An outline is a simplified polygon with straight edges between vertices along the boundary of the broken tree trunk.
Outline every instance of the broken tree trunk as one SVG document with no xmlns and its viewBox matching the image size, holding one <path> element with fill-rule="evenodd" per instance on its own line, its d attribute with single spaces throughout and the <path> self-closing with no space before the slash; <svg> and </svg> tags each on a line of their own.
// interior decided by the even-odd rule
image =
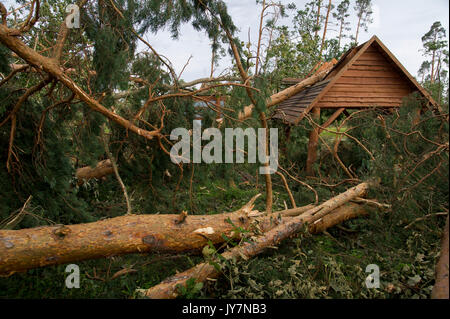
<svg viewBox="0 0 450 319">
<path fill-rule="evenodd" d="M 76 172 L 76 177 L 78 181 L 77 183 L 78 185 L 82 185 L 86 180 L 89 180 L 94 178 L 99 179 L 110 174 L 114 173 L 113 167 L 111 162 L 108 158 L 107 160 L 103 160 L 101 161 L 93 168 L 89 166 L 78 168 Z"/>
<path fill-rule="evenodd" d="M 215 244 L 224 242 L 223 234 L 231 238 L 239 235 L 234 231 L 235 227 L 251 229 L 255 221 L 259 223 L 260 230 L 265 231 L 275 226 L 273 215 L 266 215 L 252 211 L 257 195 L 250 200 L 245 206 L 235 212 L 212 215 L 188 215 L 184 212 L 178 215 L 172 214 L 128 215 L 90 223 L 73 225 L 58 225 L 16 230 L 0 230 L 0 275 L 10 275 L 16 272 L 43 266 L 61 264 L 77 261 L 130 253 L 151 252 L 176 252 L 189 251 L 203 248 L 210 241 Z M 304 207 L 277 212 L 281 216 L 287 215 L 291 216 L 303 212 L 305 208 Z"/>
<path fill-rule="evenodd" d="M 269 247 L 275 246 L 283 240 L 299 232 L 306 223 L 311 225 L 318 224 L 322 224 L 316 229 L 321 229 L 335 225 L 333 223 L 346 219 L 347 213 L 344 205 L 339 218 L 334 217 L 330 219 L 326 217 L 330 212 L 348 202 L 352 199 L 364 195 L 369 187 L 369 183 L 362 183 L 356 186 L 318 206 L 311 209 L 300 215 L 281 222 L 281 224 L 272 229 L 252 242 L 245 242 L 241 246 L 237 246 L 221 254 L 225 259 L 231 259 L 250 258 L 262 252 Z M 213 279 L 218 277 L 220 273 L 214 266 L 208 263 L 201 263 L 193 268 L 181 273 L 175 275 L 165 280 L 158 285 L 146 290 L 138 290 L 141 294 L 149 298 L 164 299 L 177 297 L 177 290 L 178 285 L 186 286 L 186 282 L 193 277 L 198 282 L 203 282 L 209 279 Z M 353 210 L 351 214 L 355 214 Z"/>
<path fill-rule="evenodd" d="M 283 90 L 270 96 L 266 102 L 267 108 L 272 107 L 280 103 L 298 93 L 307 87 L 316 83 L 322 80 L 328 73 L 333 66 L 334 65 L 330 65 L 330 66 L 312 76 L 307 78 L 302 81 Z M 244 107 L 243 111 L 239 112 L 239 120 L 244 120 L 250 117 L 254 108 L 253 104 Z"/>
<path fill-rule="evenodd" d="M 317 234 L 322 232 L 331 227 L 338 224 L 350 219 L 355 218 L 359 216 L 367 215 L 367 211 L 363 205 L 352 203 L 347 203 L 334 210 L 329 214 L 325 216 L 308 226 L 308 231 L 313 234 Z"/>
<path fill-rule="evenodd" d="M 431 299 L 449 299 L 449 217 L 447 217 L 446 226 L 445 224 L 444 233 L 442 239 L 442 243 L 439 261 L 436 266 L 436 273 L 435 284 L 432 291 Z"/>
</svg>

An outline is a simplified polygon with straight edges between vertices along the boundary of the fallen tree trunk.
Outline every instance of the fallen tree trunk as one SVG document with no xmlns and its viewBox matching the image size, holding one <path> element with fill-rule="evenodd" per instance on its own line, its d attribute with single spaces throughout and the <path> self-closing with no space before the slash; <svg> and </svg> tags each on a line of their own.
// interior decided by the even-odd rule
<svg viewBox="0 0 450 319">
<path fill-rule="evenodd" d="M 99 179 L 110 174 L 114 173 L 113 167 L 111 162 L 108 158 L 107 160 L 103 160 L 101 161 L 93 168 L 89 166 L 78 168 L 76 172 L 77 184 L 81 185 L 86 181 L 94 178 Z"/>
<path fill-rule="evenodd" d="M 434 285 L 431 296 L 432 299 L 449 299 L 449 217 L 447 217 L 446 226 L 445 224 L 444 233 L 442 239 L 442 243 L 440 257 L 436 267 L 435 285 Z"/>
<path fill-rule="evenodd" d="M 286 220 L 263 235 L 258 237 L 254 242 L 246 242 L 240 246 L 236 246 L 220 255 L 226 259 L 233 259 L 238 260 L 242 258 L 250 258 L 262 252 L 269 247 L 275 246 L 280 242 L 301 230 L 305 223 L 313 225 L 320 224 L 317 229 L 323 229 L 331 226 L 340 221 L 348 218 L 346 207 L 342 207 L 338 217 L 326 217 L 330 212 L 348 202 L 354 198 L 363 196 L 369 187 L 369 183 L 362 183 L 356 186 L 318 206 L 313 208 L 298 216 Z M 138 290 L 141 294 L 149 298 L 164 299 L 173 298 L 177 297 L 177 293 L 178 285 L 186 286 L 186 282 L 193 277 L 198 282 L 203 282 L 207 280 L 217 278 L 221 272 L 209 263 L 201 263 L 193 268 L 169 278 L 157 285 L 146 290 Z M 355 214 L 355 210 L 351 210 L 351 216 Z"/>
<path fill-rule="evenodd" d="M 300 82 L 270 96 L 266 102 L 267 109 L 280 103 L 298 93 L 307 87 L 323 80 L 334 65 L 331 65 L 312 76 L 307 78 Z M 244 120 L 250 117 L 254 108 L 253 104 L 244 107 L 243 111 L 239 112 L 239 120 Z"/>
<path fill-rule="evenodd" d="M 17 230 L 0 230 L 0 275 L 10 275 L 16 272 L 38 267 L 130 253 L 151 252 L 180 252 L 201 249 L 210 241 L 215 244 L 224 242 L 223 234 L 232 238 L 238 235 L 234 231 L 235 227 L 250 228 L 255 220 L 259 222 L 261 229 L 265 231 L 275 226 L 273 215 L 263 216 L 252 211 L 257 195 L 246 205 L 235 212 L 211 215 L 166 214 L 134 215 L 122 216 L 90 223 L 73 225 L 59 225 Z M 303 212 L 305 208 L 299 208 L 276 212 L 282 215 L 287 214 L 291 215 Z"/>
<path fill-rule="evenodd" d="M 355 218 L 360 216 L 367 215 L 367 211 L 364 206 L 358 204 L 352 203 L 348 203 L 341 206 L 334 210 L 330 213 L 319 219 L 315 222 L 309 225 L 308 231 L 313 234 L 317 234 L 322 232 L 329 228 L 334 226 L 347 220 Z"/>
</svg>

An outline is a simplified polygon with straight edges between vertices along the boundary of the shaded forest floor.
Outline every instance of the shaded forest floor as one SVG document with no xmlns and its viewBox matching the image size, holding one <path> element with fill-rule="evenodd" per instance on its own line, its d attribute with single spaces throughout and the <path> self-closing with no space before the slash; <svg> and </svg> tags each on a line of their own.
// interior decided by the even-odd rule
<svg viewBox="0 0 450 319">
<path fill-rule="evenodd" d="M 196 298 L 429 298 L 434 282 L 434 272 L 440 248 L 440 240 L 446 217 L 437 216 L 414 223 L 405 229 L 411 223 L 392 212 L 383 212 L 372 208 L 368 216 L 348 221 L 324 234 L 312 235 L 305 233 L 286 241 L 280 246 L 250 260 L 228 264 L 223 275 L 218 281 L 208 283 L 202 290 L 194 286 L 187 289 L 181 297 Z M 176 255 L 136 254 L 79 262 L 81 276 L 79 289 L 69 289 L 65 287 L 66 265 L 62 265 L 30 270 L 25 273 L 15 274 L 7 278 L 0 278 L 0 298 L 138 298 L 135 288 L 148 288 L 159 283 L 167 277 L 190 268 L 204 259 L 201 253 Z M 257 187 L 255 178 L 236 170 L 234 177 L 223 179 L 207 177 L 195 181 L 195 190 L 191 204 L 189 193 L 189 181 L 184 181 L 176 194 L 177 210 L 183 208 L 192 213 L 209 213 L 231 211 L 239 208 L 258 192 L 263 193 L 264 187 L 260 180 Z M 152 198 L 147 207 L 153 206 L 152 213 L 172 211 L 173 188 L 165 190 L 163 185 Z M 368 264 L 377 264 L 380 269 L 380 289 L 366 289 L 365 280 L 369 274 L 365 271 Z M 117 195 L 117 202 L 102 202 L 97 198 L 98 207 L 104 207 L 103 216 L 114 216 L 125 209 L 122 199 Z M 284 209 L 284 202 L 290 203 L 279 179 L 274 184 L 274 210 Z M 312 195 L 305 189 L 294 185 L 292 189 L 298 206 L 311 203 Z M 317 187 L 320 199 L 324 200 L 351 186 L 344 184 L 335 188 Z M 135 211 L 148 211 L 138 207 L 139 199 L 134 192 L 133 205 Z M 258 201 L 256 208 L 262 210 L 264 206 L 264 195 Z M 107 181 L 114 183 L 114 179 L 111 175 Z"/>
</svg>

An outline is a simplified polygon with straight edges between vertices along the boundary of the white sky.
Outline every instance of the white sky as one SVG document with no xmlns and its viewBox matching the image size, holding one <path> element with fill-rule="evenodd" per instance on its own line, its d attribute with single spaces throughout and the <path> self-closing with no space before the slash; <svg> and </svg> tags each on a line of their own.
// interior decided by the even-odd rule
<svg viewBox="0 0 450 319">
<path fill-rule="evenodd" d="M 367 33 L 360 33 L 359 43 L 365 42 L 373 35 L 377 35 L 381 40 L 407 69 L 411 74 L 415 76 L 424 58 L 419 50 L 422 48 L 421 38 L 435 21 L 440 21 L 447 31 L 448 39 L 449 21 L 449 0 L 373 0 L 374 20 Z M 202 77 L 208 77 L 210 72 L 210 65 L 211 53 L 209 40 L 205 34 L 196 31 L 188 24 L 183 26 L 178 40 L 172 40 L 169 33 L 163 30 L 155 34 L 149 33 L 145 37 L 159 53 L 170 59 L 174 66 L 177 73 L 181 71 L 190 56 L 193 56 L 183 73 L 182 78 L 187 81 Z M 260 6 L 256 5 L 255 0 L 225 0 L 234 22 L 240 29 L 239 37 L 247 43 L 249 27 L 252 45 L 256 43 L 259 20 Z M 221 60 L 218 69 L 213 75 L 217 75 L 223 70 L 230 66 L 229 57 Z M 280 0 L 284 5 L 293 2 L 301 9 L 308 0 Z M 8 7 L 14 0 L 1 0 Z M 283 24 L 289 25 L 290 17 L 283 20 Z M 331 0 L 335 5 L 339 4 L 340 0 Z M 335 34 L 331 31 L 327 36 L 331 37 Z M 351 0 L 351 7 L 353 7 L 354 0 Z"/>
<path fill-rule="evenodd" d="M 419 51 L 422 47 L 421 37 L 426 33 L 435 21 L 440 21 L 447 31 L 447 38 L 449 27 L 449 0 L 373 0 L 373 22 L 367 33 L 360 33 L 359 43 L 365 42 L 373 35 L 377 35 L 381 40 L 407 69 L 411 74 L 415 76 L 424 58 Z M 193 57 L 183 73 L 182 78 L 188 81 L 201 77 L 209 76 L 211 55 L 208 37 L 194 30 L 189 24 L 182 29 L 180 38 L 176 41 L 171 40 L 169 33 L 163 31 L 156 34 L 148 34 L 147 38 L 157 51 L 170 58 L 179 73 L 191 54 Z M 260 7 L 256 5 L 255 0 L 226 0 L 230 13 L 235 23 L 240 29 L 239 37 L 247 43 L 249 27 L 252 44 L 256 44 L 259 21 Z M 308 0 L 281 0 L 283 4 L 294 2 L 298 8 L 302 8 Z M 229 66 L 229 59 L 225 59 L 220 62 L 219 70 L 214 75 Z M 284 24 L 289 25 L 290 17 L 283 20 Z M 332 4 L 338 5 L 341 0 L 332 0 Z M 353 7 L 354 0 L 351 1 Z M 333 36 L 332 32 L 328 35 Z"/>
</svg>

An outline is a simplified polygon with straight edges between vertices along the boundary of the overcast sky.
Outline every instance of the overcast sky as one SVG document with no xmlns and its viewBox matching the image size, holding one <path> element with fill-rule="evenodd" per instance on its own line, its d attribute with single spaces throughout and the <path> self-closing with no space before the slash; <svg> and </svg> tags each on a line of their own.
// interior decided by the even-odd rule
<svg viewBox="0 0 450 319">
<path fill-rule="evenodd" d="M 373 0 L 374 20 L 367 33 L 362 33 L 359 37 L 359 43 L 364 42 L 376 34 L 412 75 L 416 76 L 418 70 L 424 58 L 419 50 L 422 49 L 421 37 L 427 32 L 435 21 L 440 21 L 447 31 L 447 38 L 449 27 L 449 0 Z M 155 49 L 171 59 L 179 73 L 191 54 L 193 57 L 182 76 L 186 81 L 201 77 L 209 76 L 210 68 L 210 44 L 208 39 L 205 35 L 195 31 L 187 24 L 182 30 L 179 40 L 173 42 L 167 32 L 160 32 L 155 35 L 150 33 L 146 38 L 154 45 Z M 235 23 L 240 29 L 240 39 L 247 42 L 250 27 L 251 42 L 256 44 L 259 21 L 259 14 L 260 8 L 256 5 L 255 0 L 227 0 L 227 4 L 231 15 Z M 281 0 L 285 4 L 294 2 L 298 8 L 302 8 L 308 0 L 297 0 L 289 1 Z M 222 62 L 217 73 L 229 66 L 229 58 Z M 287 26 L 290 22 L 290 17 L 281 21 Z M 339 4 L 340 0 L 332 0 L 335 5 Z M 350 0 L 353 6 L 354 0 Z M 328 35 L 333 36 L 333 32 Z"/>
<path fill-rule="evenodd" d="M 421 38 L 435 21 L 440 21 L 447 31 L 448 39 L 449 21 L 449 0 L 373 0 L 374 20 L 367 33 L 362 33 L 359 38 L 359 43 L 366 41 L 373 35 L 377 35 L 412 75 L 416 76 L 418 70 L 424 58 L 419 50 L 422 48 Z M 190 56 L 193 56 L 183 73 L 182 78 L 187 81 L 202 77 L 208 77 L 210 72 L 210 65 L 211 53 L 209 40 L 204 33 L 195 31 L 188 23 L 182 28 L 179 40 L 173 40 L 168 32 L 163 30 L 155 34 L 150 33 L 145 36 L 157 51 L 171 60 L 177 73 L 181 71 Z M 260 6 L 256 5 L 256 0 L 225 0 L 234 22 L 240 29 L 239 35 L 242 41 L 247 41 L 249 29 L 252 44 L 256 43 L 259 20 Z M 221 61 L 215 76 L 230 65 L 230 59 L 226 58 Z M 285 4 L 294 2 L 298 8 L 302 8 L 308 0 L 280 0 Z M 282 24 L 289 25 L 291 18 L 283 19 Z M 1 0 L 8 6 L 15 1 L 12 0 Z M 333 4 L 339 4 L 340 0 L 332 0 Z M 354 0 L 350 1 L 353 7 Z M 333 36 L 332 31 L 329 36 Z"/>
</svg>

